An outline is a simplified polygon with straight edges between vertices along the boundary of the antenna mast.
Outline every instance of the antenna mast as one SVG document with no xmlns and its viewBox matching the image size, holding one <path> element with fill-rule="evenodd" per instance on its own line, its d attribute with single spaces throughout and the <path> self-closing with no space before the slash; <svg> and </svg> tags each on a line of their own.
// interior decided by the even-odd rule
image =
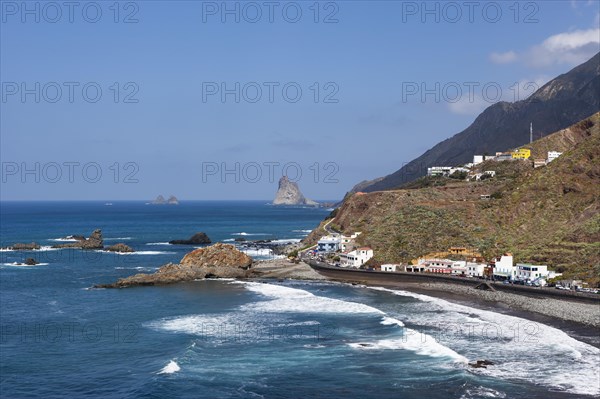
<svg viewBox="0 0 600 399">
<path fill-rule="evenodd" d="M 530 143 L 534 142 L 533 141 L 533 125 L 531 121 L 530 126 Z"/>
</svg>

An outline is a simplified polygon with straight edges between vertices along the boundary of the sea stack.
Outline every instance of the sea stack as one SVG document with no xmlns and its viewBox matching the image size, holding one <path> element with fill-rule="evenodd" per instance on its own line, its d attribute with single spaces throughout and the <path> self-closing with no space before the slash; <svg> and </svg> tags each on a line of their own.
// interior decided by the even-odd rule
<svg viewBox="0 0 600 399">
<path fill-rule="evenodd" d="M 282 176 L 279 182 L 278 190 L 272 205 L 301 205 L 318 206 L 318 203 L 314 201 L 304 197 L 299 188 L 297 183 L 289 180 L 287 176 Z"/>
</svg>

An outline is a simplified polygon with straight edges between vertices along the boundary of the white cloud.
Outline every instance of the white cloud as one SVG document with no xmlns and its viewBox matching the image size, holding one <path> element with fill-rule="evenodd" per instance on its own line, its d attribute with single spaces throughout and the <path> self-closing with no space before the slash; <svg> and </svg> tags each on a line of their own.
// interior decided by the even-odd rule
<svg viewBox="0 0 600 399">
<path fill-rule="evenodd" d="M 557 34 L 550 37 L 545 40 L 539 45 L 532 47 L 527 53 L 525 60 L 528 65 L 535 67 L 544 67 L 556 64 L 566 64 L 575 66 L 584 62 L 600 51 L 600 29 L 596 28 L 595 29 L 581 30 Z"/>
<path fill-rule="evenodd" d="M 536 45 L 525 51 L 518 54 L 513 51 L 501 53 L 492 53 L 489 58 L 493 62 L 499 64 L 504 64 L 520 60 L 530 67 L 537 68 L 542 68 L 554 65 L 560 65 L 565 64 L 571 66 L 576 66 L 588 60 L 600 51 L 600 27 L 586 30 L 577 30 L 569 32 L 560 33 L 549 37 L 540 44 Z"/>
<path fill-rule="evenodd" d="M 511 63 L 517 60 L 518 57 L 515 51 L 509 51 L 507 52 L 501 53 L 493 52 L 489 57 L 492 62 L 496 64 L 506 64 Z"/>
</svg>

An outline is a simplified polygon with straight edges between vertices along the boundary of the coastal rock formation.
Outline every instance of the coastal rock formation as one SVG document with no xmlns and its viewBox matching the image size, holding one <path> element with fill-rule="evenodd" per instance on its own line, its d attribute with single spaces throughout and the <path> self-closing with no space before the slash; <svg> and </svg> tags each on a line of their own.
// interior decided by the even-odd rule
<svg viewBox="0 0 600 399">
<path fill-rule="evenodd" d="M 17 243 L 11 246 L 7 247 L 3 247 L 3 249 L 14 250 L 14 251 L 25 250 L 38 250 L 42 247 L 40 245 L 34 242 L 30 242 L 32 243 Z"/>
<path fill-rule="evenodd" d="M 106 248 L 105 251 L 112 252 L 126 253 L 130 253 L 135 252 L 132 248 L 122 243 L 118 243 Z"/>
<path fill-rule="evenodd" d="M 297 183 L 289 180 L 287 176 L 282 176 L 279 181 L 278 190 L 272 205 L 301 205 L 318 206 L 319 204 L 312 200 L 305 198 L 301 192 L 299 188 Z"/>
<path fill-rule="evenodd" d="M 24 264 L 29 266 L 33 266 L 38 264 L 38 262 L 33 258 L 27 258 L 26 260 L 25 258 Z"/>
<path fill-rule="evenodd" d="M 203 232 L 200 232 L 193 235 L 193 236 L 186 240 L 175 240 L 169 241 L 169 244 L 182 245 L 195 245 L 210 244 L 211 242 L 210 238 Z"/>
<path fill-rule="evenodd" d="M 156 199 L 151 202 L 150 203 L 150 204 L 155 205 L 178 205 L 179 203 L 178 199 L 174 196 L 172 195 L 166 200 L 162 195 L 158 195 Z"/>
<path fill-rule="evenodd" d="M 103 249 L 103 241 L 101 229 L 97 229 L 92 233 L 88 239 L 84 239 L 76 242 L 63 244 L 54 245 L 53 248 L 70 248 L 93 249 Z"/>
<path fill-rule="evenodd" d="M 213 277 L 230 278 L 244 278 L 249 275 L 252 258 L 236 249 L 234 245 L 218 243 L 209 247 L 197 249 L 185 255 L 179 264 L 170 263 L 163 266 L 154 274 L 139 274 L 119 280 L 111 284 L 96 285 L 96 288 L 121 288 L 134 286 L 155 285 L 161 285 Z"/>
</svg>

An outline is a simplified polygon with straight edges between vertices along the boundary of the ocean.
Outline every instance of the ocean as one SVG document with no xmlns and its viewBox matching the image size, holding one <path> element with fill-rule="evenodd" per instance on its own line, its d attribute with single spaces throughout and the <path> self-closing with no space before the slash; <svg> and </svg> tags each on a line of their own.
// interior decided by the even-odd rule
<svg viewBox="0 0 600 399">
<path fill-rule="evenodd" d="M 168 245 L 169 240 L 186 238 L 199 231 L 205 232 L 213 241 L 234 242 L 234 238 L 300 240 L 328 214 L 329 210 L 302 207 L 280 208 L 267 205 L 265 201 L 215 202 L 183 202 L 178 206 L 153 206 L 138 202 L 114 202 L 110 207 L 103 202 L 2 202 L 0 209 L 0 246 L 34 241 L 43 246 L 41 251 L 1 251 L 0 258 L 0 397 L 6 398 L 403 398 L 589 398 L 600 395 L 600 350 L 552 327 L 513 316 L 477 309 L 422 295 L 397 290 L 329 282 L 206 280 L 167 286 L 120 289 L 91 289 L 93 284 L 106 283 L 137 273 L 154 271 L 163 264 L 180 260 L 191 247 Z M 106 244 L 123 242 L 138 252 L 126 255 L 68 249 L 54 250 L 49 247 L 70 234 L 88 235 L 96 228 L 102 229 Z M 487 368 L 473 369 L 466 363 L 486 359 L 495 363 Z M 15 266 L 29 256 L 41 262 L 38 266 Z M 251 255 L 265 259 L 273 255 L 259 250 Z"/>
</svg>

